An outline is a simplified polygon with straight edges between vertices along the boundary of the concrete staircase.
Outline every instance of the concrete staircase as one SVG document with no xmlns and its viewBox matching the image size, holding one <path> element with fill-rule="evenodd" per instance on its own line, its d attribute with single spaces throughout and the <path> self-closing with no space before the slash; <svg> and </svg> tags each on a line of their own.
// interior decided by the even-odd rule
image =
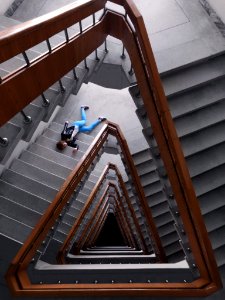
<svg viewBox="0 0 225 300">
<path fill-rule="evenodd" d="M 169 103 L 169 105 L 188 166 L 209 235 L 219 267 L 224 266 L 224 257 L 222 254 L 225 248 L 224 232 L 225 228 L 224 208 L 224 188 L 225 180 L 223 175 L 224 163 L 225 158 L 223 149 L 225 139 L 223 134 L 225 101 L 224 103 L 225 57 L 222 52 L 220 55 L 208 59 L 162 75 L 162 81 Z M 163 226 L 168 244 L 172 246 L 172 253 L 175 258 L 179 254 L 181 250 L 173 227 L 174 221 L 169 215 L 167 201 L 169 202 L 168 197 L 163 190 L 163 179 L 166 175 L 161 162 L 149 121 L 146 119 L 146 115 L 141 96 L 139 95 L 137 86 L 130 87 L 130 92 L 137 106 L 137 114 L 143 126 L 143 132 L 150 146 L 150 151 L 147 149 L 140 154 L 133 155 L 136 166 L 142 181 L 146 180 L 146 176 L 150 182 L 149 187 L 152 191 L 157 184 L 159 188 L 152 192 L 151 197 L 145 189 L 145 191 L 154 215 L 160 213 L 155 219 L 159 216 L 164 222 Z M 150 183 L 151 177 L 155 178 Z M 156 162 L 155 167 L 152 161 Z"/>
<path fill-rule="evenodd" d="M 224 110 L 225 56 L 222 54 L 161 75 L 165 91 L 178 133 L 200 205 L 222 277 L 224 277 L 225 254 L 224 256 L 225 244 L 224 235 L 225 231 L 224 202 L 225 183 L 224 175 Z M 56 194 L 64 180 L 82 156 L 93 139 L 90 135 L 79 134 L 79 140 L 80 150 L 74 155 L 69 147 L 63 154 L 54 147 L 63 125 L 53 122 L 20 156 L 13 161 L 9 168 L 4 171 L 0 180 L 0 195 L 2 203 L 0 215 L 1 241 L 9 251 L 5 256 L 4 270 L 42 215 Z M 137 112 L 143 127 L 143 132 L 151 148 L 133 154 L 133 158 L 144 188 L 147 199 L 157 225 L 163 245 L 170 262 L 176 262 L 183 259 L 184 255 L 174 223 L 174 218 L 168 203 L 170 199 L 163 189 L 163 185 L 166 174 L 157 151 L 157 146 L 151 133 L 151 127 L 146 117 L 141 98 L 138 94 L 138 86 L 130 87 L 130 92 L 137 106 Z M 93 171 L 76 200 L 71 199 L 71 204 L 56 232 L 52 241 L 43 257 L 49 263 L 54 263 L 52 252 L 59 248 L 72 224 L 79 214 L 88 196 L 99 176 L 100 169 Z M 44 107 L 40 96 L 24 111 L 35 120 L 48 122 L 56 106 L 65 104 L 66 100 L 65 92 L 60 90 L 60 86 L 57 82 L 44 93 L 51 103 L 48 107 Z M 38 125 L 31 129 L 31 124 L 23 124 L 20 113 L 0 129 L 0 136 L 7 136 L 12 149 L 21 138 L 26 141 L 30 140 Z M 83 63 L 78 67 L 77 72 L 80 81 L 75 80 L 72 70 L 62 81 L 68 95 L 72 92 L 77 94 L 83 80 L 91 80 L 97 83 L 104 73 L 104 68 L 114 67 L 109 57 L 109 65 L 99 68 L 99 72 L 87 75 L 87 71 Z M 84 264 L 83 270 L 88 269 L 86 264 L 101 264 L 105 258 L 103 256 L 93 257 L 76 257 L 76 264 Z M 46 264 L 44 268 L 49 269 L 49 273 L 45 273 L 41 270 L 37 270 L 32 280 L 39 282 L 44 279 L 46 283 L 50 275 L 56 271 Z M 6 148 L 1 148 L 0 155 L 3 164 L 8 159 L 12 151 Z M 120 80 L 121 88 L 135 82 L 135 77 L 130 78 L 124 77 Z M 6 75 L 11 69 L 11 62 L 1 70 L 1 76 Z M 13 63 L 13 67 L 22 65 L 23 57 L 17 57 Z M 108 278 L 103 271 L 101 278 L 106 277 L 107 283 L 115 280 L 115 273 Z M 212 299 L 222 299 L 222 291 L 208 298 Z M 97 280 L 94 274 L 96 267 L 90 273 L 89 282 Z M 184 277 L 192 279 L 192 274 L 188 270 Z M 8 26 L 8 20 L 3 20 L 1 27 Z M 149 275 L 145 274 L 141 280 L 149 280 Z M 127 282 L 131 279 L 123 275 L 121 278 Z M 141 215 L 136 205 L 136 211 L 140 221 Z M 139 264 L 139 258 L 129 260 Z M 140 277 L 140 272 L 133 274 L 134 278 Z M 126 60 L 126 74 L 129 69 L 129 64 Z M 74 258 L 69 254 L 68 259 L 74 262 Z M 36 54 L 31 51 L 28 57 L 32 57 Z M 141 262 L 150 259 L 142 257 Z M 34 51 L 39 53 L 42 46 Z M 45 264 L 40 261 L 40 269 Z M 94 58 L 93 54 L 90 63 L 92 65 Z M 110 261 L 107 255 L 106 264 Z M 129 190 L 131 198 L 133 197 L 131 190 Z M 70 278 L 74 281 L 71 271 Z M 84 279 L 81 275 L 79 282 Z M 151 277 L 155 276 L 155 269 Z M 163 270 L 168 274 L 169 270 Z M 105 85 L 109 82 L 107 78 Z"/>
</svg>

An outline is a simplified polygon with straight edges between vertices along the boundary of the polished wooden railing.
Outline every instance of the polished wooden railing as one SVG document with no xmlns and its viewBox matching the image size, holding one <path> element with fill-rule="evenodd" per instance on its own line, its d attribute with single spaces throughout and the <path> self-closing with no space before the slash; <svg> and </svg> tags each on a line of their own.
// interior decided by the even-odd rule
<svg viewBox="0 0 225 300">
<path fill-rule="evenodd" d="M 108 34 L 122 40 L 132 62 L 142 98 L 159 148 L 161 157 L 164 163 L 174 194 L 196 264 L 200 273 L 200 279 L 190 284 L 161 284 L 153 287 L 149 285 L 136 286 L 132 288 L 124 287 L 123 291 L 131 293 L 141 288 L 143 295 L 153 294 L 158 295 L 208 295 L 221 287 L 221 282 L 211 246 L 184 157 L 176 132 L 159 76 L 142 17 L 132 0 L 112 0 L 115 4 L 123 5 L 126 11 L 126 16 L 105 9 L 105 13 L 101 20 L 78 36 L 74 37 L 57 47 L 50 53 L 45 54 L 21 69 L 1 79 L 0 90 L 2 107 L 0 113 L 0 125 L 3 124 L 66 73 L 102 43 Z M 26 50 L 71 25 L 74 19 L 79 22 L 83 18 L 105 7 L 106 1 L 96 0 L 80 2 L 61 10 L 3 31 L 0 35 L 0 63 Z M 25 245 L 13 261 L 6 278 L 12 290 L 19 294 L 24 287 L 26 293 L 33 292 L 28 279 L 24 272 L 39 244 L 47 233 L 48 229 L 54 222 L 54 214 L 57 216 L 65 203 L 62 189 L 41 220 L 41 228 L 35 228 Z M 81 177 L 81 171 L 88 166 L 87 160 L 81 162 L 71 175 L 68 188 L 72 190 Z M 40 293 L 50 295 L 62 291 L 63 286 L 53 285 L 51 291 L 42 285 Z M 121 294 L 110 286 L 107 292 L 107 285 L 98 286 L 98 294 Z M 24 275 L 18 280 L 13 276 L 19 273 Z M 97 291 L 96 286 L 88 289 Z M 95 154 L 95 149 L 92 153 L 87 154 L 91 156 Z M 76 48 L 77 55 L 73 55 Z"/>
</svg>

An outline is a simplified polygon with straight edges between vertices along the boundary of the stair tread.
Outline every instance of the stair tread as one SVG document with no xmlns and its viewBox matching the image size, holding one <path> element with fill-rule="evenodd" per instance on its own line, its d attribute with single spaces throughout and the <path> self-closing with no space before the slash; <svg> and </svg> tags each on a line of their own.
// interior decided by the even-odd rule
<svg viewBox="0 0 225 300">
<path fill-rule="evenodd" d="M 52 201 L 54 198 L 57 192 L 57 190 L 52 188 L 45 184 L 39 182 L 21 174 L 9 169 L 6 169 L 3 173 L 1 179 L 11 184 L 24 190 L 32 193 L 37 196 L 47 200 L 48 201 Z"/>
<path fill-rule="evenodd" d="M 168 76 L 163 76 L 162 80 L 165 92 L 167 96 L 170 95 L 182 92 L 182 91 L 186 90 L 203 83 L 225 75 L 225 55 L 220 55 L 211 59 L 189 67 L 173 73 Z"/>
<path fill-rule="evenodd" d="M 2 180 L 0 180 L 0 195 L 20 204 L 36 211 L 42 213 L 46 210 L 50 203 L 44 199 L 40 198 L 33 194 L 23 190 L 17 187 Z"/>
<path fill-rule="evenodd" d="M 33 228 L 29 226 L 1 214 L 0 215 L 0 232 L 6 236 L 10 237 L 10 238 L 23 243 L 26 239 L 27 237 L 30 233 L 32 229 Z"/>
<path fill-rule="evenodd" d="M 64 179 L 58 176 L 48 172 L 29 164 L 19 159 L 15 159 L 11 165 L 11 169 L 21 174 L 23 174 L 41 183 L 46 184 L 52 188 L 58 191 L 64 181 Z"/>
<path fill-rule="evenodd" d="M 34 227 L 39 220 L 41 216 L 41 214 L 35 211 L 11 200 L 5 197 L 1 196 L 0 197 L 1 203 L 0 212 L 1 214 L 6 216 L 31 227 Z"/>
</svg>

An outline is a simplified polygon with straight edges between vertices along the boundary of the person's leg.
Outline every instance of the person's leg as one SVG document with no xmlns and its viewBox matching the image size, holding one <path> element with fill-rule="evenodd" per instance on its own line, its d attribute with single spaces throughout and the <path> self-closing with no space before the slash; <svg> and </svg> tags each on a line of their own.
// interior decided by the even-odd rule
<svg viewBox="0 0 225 300">
<path fill-rule="evenodd" d="M 80 127 L 80 132 L 91 132 L 97 125 L 101 123 L 101 120 L 99 119 L 93 122 L 93 123 L 88 126 L 84 126 Z"/>
<path fill-rule="evenodd" d="M 81 120 L 76 121 L 71 124 L 74 126 L 78 126 L 80 127 L 85 125 L 86 123 L 86 118 L 87 120 L 86 115 L 85 109 L 86 111 L 88 108 L 88 106 L 81 106 Z"/>
</svg>

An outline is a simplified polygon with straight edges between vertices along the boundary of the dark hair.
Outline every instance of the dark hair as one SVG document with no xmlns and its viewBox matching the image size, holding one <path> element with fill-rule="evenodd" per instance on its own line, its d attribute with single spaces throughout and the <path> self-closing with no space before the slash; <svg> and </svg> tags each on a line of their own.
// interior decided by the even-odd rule
<svg viewBox="0 0 225 300">
<path fill-rule="evenodd" d="M 66 141 L 62 140 L 60 140 L 56 145 L 59 150 L 61 150 L 65 149 L 67 145 Z"/>
</svg>

